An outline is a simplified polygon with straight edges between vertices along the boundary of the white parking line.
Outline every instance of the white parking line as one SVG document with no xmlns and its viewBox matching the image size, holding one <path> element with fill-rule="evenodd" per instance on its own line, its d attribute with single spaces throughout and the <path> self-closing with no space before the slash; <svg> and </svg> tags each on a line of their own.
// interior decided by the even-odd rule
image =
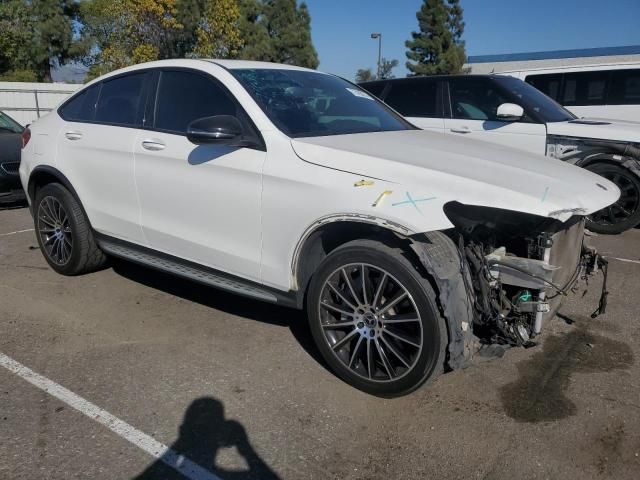
<svg viewBox="0 0 640 480">
<path fill-rule="evenodd" d="M 176 470 L 186 477 L 192 480 L 221 480 L 216 475 L 130 425 L 67 389 L 31 370 L 27 367 L 0 352 L 0 365 L 40 389 L 62 401 L 88 417 L 105 426 L 118 435 L 167 465 Z"/>
<path fill-rule="evenodd" d="M 35 230 L 32 228 L 30 229 L 28 229 L 20 230 L 12 232 L 4 233 L 0 234 L 0 237 L 15 235 L 20 233 L 31 232 Z"/>
<path fill-rule="evenodd" d="M 608 257 L 619 261 L 629 263 L 640 264 L 640 261 L 638 260 L 627 259 L 615 257 Z"/>
</svg>

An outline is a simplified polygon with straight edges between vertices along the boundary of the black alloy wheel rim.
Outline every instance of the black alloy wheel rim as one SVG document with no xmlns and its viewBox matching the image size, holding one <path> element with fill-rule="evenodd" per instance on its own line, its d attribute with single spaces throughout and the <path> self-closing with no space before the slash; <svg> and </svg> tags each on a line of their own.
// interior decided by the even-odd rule
<svg viewBox="0 0 640 480">
<path fill-rule="evenodd" d="M 60 202 L 55 197 L 47 196 L 42 199 L 38 207 L 38 213 L 37 217 L 38 225 L 38 233 L 43 247 L 48 258 L 57 265 L 65 265 L 71 257 L 73 249 L 73 238 L 69 221 L 69 217 L 66 211 Z"/>
<path fill-rule="evenodd" d="M 420 314 L 415 302 L 406 287 L 388 272 L 379 267 L 363 263 L 351 263 L 336 269 L 325 282 L 322 288 L 318 310 L 323 336 L 331 352 L 350 372 L 368 381 L 383 383 L 398 380 L 412 371 L 419 359 L 423 348 L 423 329 Z"/>
<path fill-rule="evenodd" d="M 636 184 L 629 174 L 625 172 L 610 172 L 596 172 L 616 185 L 621 190 L 621 196 L 616 202 L 609 206 L 590 215 L 589 219 L 595 224 L 604 225 L 615 225 L 626 221 L 635 213 L 640 206 L 640 193 L 637 188 Z"/>
</svg>

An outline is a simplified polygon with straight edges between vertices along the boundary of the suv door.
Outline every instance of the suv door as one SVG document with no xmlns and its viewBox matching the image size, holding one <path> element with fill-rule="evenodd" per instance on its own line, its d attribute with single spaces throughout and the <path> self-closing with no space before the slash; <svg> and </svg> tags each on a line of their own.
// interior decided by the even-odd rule
<svg viewBox="0 0 640 480">
<path fill-rule="evenodd" d="M 445 129 L 444 124 L 442 98 L 440 86 L 442 82 L 432 78 L 416 78 L 391 81 L 383 96 L 384 101 L 418 127 L 423 129 L 435 131 L 442 133 Z"/>
<path fill-rule="evenodd" d="M 77 191 L 93 228 L 97 231 L 114 237 L 141 244 L 145 243 L 139 222 L 140 214 L 134 175 L 133 145 L 137 137 L 137 130 L 143 122 L 144 98 L 149 71 L 138 71 L 107 79 L 81 92 L 64 104 L 59 110 L 60 116 L 66 121 L 58 135 L 57 163 Z"/>
<path fill-rule="evenodd" d="M 518 103 L 517 98 L 513 98 L 488 77 L 462 76 L 448 78 L 448 95 L 451 118 L 445 118 L 445 132 L 452 134 L 493 142 L 544 155 L 546 148 L 546 125 L 535 122 L 526 112 L 522 120 L 512 122 L 501 120 L 496 117 L 498 107 L 504 103 Z"/>
<path fill-rule="evenodd" d="M 187 126 L 196 119 L 216 115 L 235 115 L 255 138 L 261 137 L 238 102 L 218 80 L 203 72 L 186 69 L 162 69 L 157 72 L 156 93 L 149 103 L 148 117 L 152 120 L 147 130 L 140 131 L 135 143 L 136 178 L 141 205 L 141 222 L 146 238 L 153 249 L 223 271 L 259 281 L 261 244 L 261 199 L 262 169 L 266 154 L 263 150 L 215 145 L 195 145 L 186 138 Z"/>
</svg>

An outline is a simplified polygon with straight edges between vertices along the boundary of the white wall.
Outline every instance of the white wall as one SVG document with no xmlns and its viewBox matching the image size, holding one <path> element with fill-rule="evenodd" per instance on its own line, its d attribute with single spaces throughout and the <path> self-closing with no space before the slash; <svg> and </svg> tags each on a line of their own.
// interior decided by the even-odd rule
<svg viewBox="0 0 640 480">
<path fill-rule="evenodd" d="M 81 84 L 47 83 L 5 82 L 0 82 L 0 110 L 7 114 L 22 125 L 26 125 L 32 122 L 40 116 L 44 115 L 56 107 L 72 93 L 82 86 Z M 36 93 L 37 91 L 37 105 L 36 102 Z"/>
<path fill-rule="evenodd" d="M 577 66 L 607 64 L 614 64 L 640 61 L 640 55 L 613 55 L 615 56 L 583 57 L 554 59 L 509 61 L 503 62 L 475 63 L 464 64 L 470 69 L 470 73 L 477 74 L 498 73 L 541 68 Z"/>
</svg>

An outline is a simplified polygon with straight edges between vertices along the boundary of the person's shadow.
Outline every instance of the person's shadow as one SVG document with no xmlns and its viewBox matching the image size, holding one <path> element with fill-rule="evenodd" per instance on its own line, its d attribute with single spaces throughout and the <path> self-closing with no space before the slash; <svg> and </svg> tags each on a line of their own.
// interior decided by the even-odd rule
<svg viewBox="0 0 640 480">
<path fill-rule="evenodd" d="M 179 430 L 179 437 L 170 447 L 170 451 L 152 464 L 133 480 L 183 480 L 192 476 L 180 474 L 177 467 L 184 467 L 184 459 L 194 463 L 223 480 L 236 479 L 279 479 L 278 475 L 267 465 L 251 446 L 244 428 L 238 421 L 224 419 L 224 406 L 221 402 L 211 397 L 204 397 L 193 401 L 186 411 L 183 422 Z M 228 470 L 216 466 L 216 457 L 220 448 L 236 447 L 237 451 L 244 459 L 248 468 L 240 471 Z"/>
</svg>

